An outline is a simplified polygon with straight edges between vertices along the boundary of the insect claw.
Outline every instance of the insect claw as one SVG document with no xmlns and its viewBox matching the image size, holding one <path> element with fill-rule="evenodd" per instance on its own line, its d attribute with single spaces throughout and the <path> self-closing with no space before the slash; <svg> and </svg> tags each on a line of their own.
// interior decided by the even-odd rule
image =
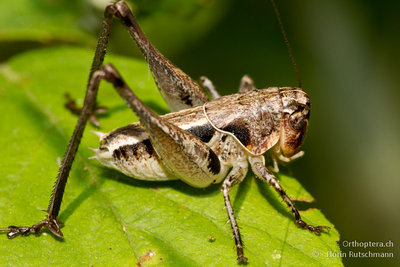
<svg viewBox="0 0 400 267">
<path fill-rule="evenodd" d="M 59 225 L 49 224 L 47 227 L 54 235 L 60 238 L 63 238 L 63 234 L 60 229 L 60 227 L 63 225 Z"/>
<path fill-rule="evenodd" d="M 238 263 L 240 264 L 247 265 L 248 258 L 247 260 L 247 258 L 243 256 L 239 256 L 237 259 Z"/>
<path fill-rule="evenodd" d="M 7 233 L 7 237 L 10 239 L 14 238 L 19 235 L 28 235 L 29 231 L 30 233 L 30 229 L 31 228 L 27 227 L 22 228 L 13 226 L 9 226 L 8 228 L 9 232 Z"/>
</svg>

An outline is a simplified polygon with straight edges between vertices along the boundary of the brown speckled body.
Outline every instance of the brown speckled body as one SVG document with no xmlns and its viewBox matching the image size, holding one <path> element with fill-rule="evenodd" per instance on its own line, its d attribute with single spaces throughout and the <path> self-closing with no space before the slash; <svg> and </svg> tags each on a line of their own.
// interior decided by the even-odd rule
<svg viewBox="0 0 400 267">
<path fill-rule="evenodd" d="M 161 116 L 170 123 L 192 134 L 194 138 L 198 138 L 208 146 L 217 156 L 220 162 L 220 170 L 216 171 L 217 176 L 206 180 L 197 187 L 205 187 L 212 183 L 217 183 L 221 182 L 231 167 L 237 165 L 247 165 L 247 156 L 261 155 L 276 145 L 283 134 L 282 138 L 291 142 L 292 151 L 296 152 L 299 145 L 298 137 L 290 131 L 282 131 L 282 126 L 285 126 L 286 120 L 285 111 L 290 112 L 295 101 L 300 102 L 309 107 L 309 100 L 307 95 L 300 89 L 288 87 L 273 87 L 259 90 L 252 90 L 247 92 L 225 96 L 209 102 L 204 105 Z M 139 122 L 117 129 L 106 135 L 102 136 L 100 148 L 94 157 L 106 166 L 116 169 L 134 178 L 146 180 L 166 180 L 177 179 L 173 173 L 169 173 L 168 168 L 153 148 L 150 138 Z M 281 153 L 279 149 L 271 150 Z M 292 136 L 297 137 L 294 141 Z"/>
</svg>

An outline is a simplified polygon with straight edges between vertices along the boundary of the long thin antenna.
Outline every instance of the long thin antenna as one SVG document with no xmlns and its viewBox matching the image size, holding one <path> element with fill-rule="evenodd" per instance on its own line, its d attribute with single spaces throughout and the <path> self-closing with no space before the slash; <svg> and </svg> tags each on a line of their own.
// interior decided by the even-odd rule
<svg viewBox="0 0 400 267">
<path fill-rule="evenodd" d="M 291 60 L 295 69 L 299 85 L 299 88 L 302 88 L 302 85 L 299 71 L 297 65 L 295 61 L 291 47 L 286 34 L 279 12 L 274 0 L 270 0 L 271 3 L 273 7 L 275 13 L 277 17 L 280 28 L 286 44 L 288 50 L 290 55 Z"/>
</svg>

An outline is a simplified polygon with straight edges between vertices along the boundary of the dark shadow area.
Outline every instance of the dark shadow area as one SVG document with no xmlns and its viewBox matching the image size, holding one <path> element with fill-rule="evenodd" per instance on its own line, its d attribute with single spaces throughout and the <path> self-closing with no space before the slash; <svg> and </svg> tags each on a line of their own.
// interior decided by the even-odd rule
<svg viewBox="0 0 400 267">
<path fill-rule="evenodd" d="M 66 223 L 69 217 L 73 214 L 76 209 L 78 209 L 81 204 L 92 195 L 101 187 L 104 182 L 104 179 L 97 179 L 96 181 L 96 185 L 91 184 L 90 183 L 89 188 L 84 189 L 72 202 L 68 204 L 69 205 L 60 211 L 62 211 L 58 217 L 60 221 Z M 83 177 L 83 179 L 84 179 L 88 177 Z"/>
<path fill-rule="evenodd" d="M 238 216 L 239 214 L 244 201 L 250 189 L 251 177 L 252 172 L 250 171 L 249 170 L 245 178 L 238 186 L 237 193 L 232 204 L 235 212 L 235 215 Z"/>
<path fill-rule="evenodd" d="M 261 179 L 256 179 L 256 183 L 261 194 L 274 208 L 275 209 L 284 216 L 294 221 L 293 217 L 290 211 L 287 207 L 286 205 L 279 196 L 277 197 L 276 198 L 277 195 L 273 193 L 274 189 L 266 183 L 260 180 Z"/>
<path fill-rule="evenodd" d="M 0 51 L 7 51 L 5 52 L 0 52 L 0 62 L 4 62 L 8 60 L 14 56 L 18 56 L 23 53 L 33 50 L 39 49 L 43 49 L 68 45 L 74 47 L 82 48 L 82 44 L 80 43 L 66 41 L 58 40 L 51 40 L 46 42 L 32 41 L 0 41 Z M 94 53 L 94 47 L 93 49 L 93 55 Z M 89 68 L 88 71 L 89 74 Z"/>
<path fill-rule="evenodd" d="M 218 194 L 220 191 L 220 184 L 213 184 L 205 188 L 196 188 L 191 186 L 180 180 L 164 181 L 149 181 L 139 180 L 125 175 L 115 170 L 109 169 L 105 167 L 98 167 L 102 169 L 101 176 L 103 177 L 107 177 L 107 179 L 111 179 L 119 182 L 128 186 L 143 188 L 155 189 L 164 188 L 171 188 L 178 191 L 192 196 L 205 197 L 212 195 Z"/>
<path fill-rule="evenodd" d="M 42 43 L 32 41 L 30 42 L 9 41 L 3 41 L 1 42 L 0 43 L 0 51 L 7 51 L 6 53 L 2 52 L 0 52 L 0 62 L 4 62 L 6 61 L 13 56 L 27 51 L 45 47 Z"/>
<path fill-rule="evenodd" d="M 31 100 L 30 102 L 28 97 L 25 97 L 21 102 L 21 110 L 23 110 L 25 114 L 29 114 L 29 117 L 38 132 L 42 133 L 51 131 L 51 134 L 47 134 L 44 141 L 53 144 L 50 146 L 52 150 L 53 149 L 56 155 L 63 156 L 66 150 L 68 142 L 65 138 L 57 129 L 56 125 L 52 124 L 49 120 L 46 114 L 44 114 Z M 65 144 L 64 146 L 60 145 L 61 143 Z"/>
</svg>

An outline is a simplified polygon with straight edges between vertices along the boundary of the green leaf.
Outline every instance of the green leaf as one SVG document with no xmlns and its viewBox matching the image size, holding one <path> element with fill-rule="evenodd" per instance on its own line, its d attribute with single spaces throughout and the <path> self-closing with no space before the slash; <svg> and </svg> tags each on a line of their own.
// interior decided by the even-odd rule
<svg viewBox="0 0 400 267">
<path fill-rule="evenodd" d="M 135 180 L 101 166 L 97 161 L 88 159 L 92 154 L 88 147 L 96 147 L 99 139 L 88 131 L 95 128 L 88 125 L 70 175 L 59 219 L 66 224 L 62 229 L 65 238 L 60 240 L 45 232 L 39 236 L 19 237 L 9 241 L 4 234 L 0 235 L 0 265 L 55 265 L 60 266 L 85 265 L 96 266 L 101 265 L 134 266 L 140 261 L 145 266 L 153 265 L 168 266 L 236 266 L 236 253 L 221 193 L 218 184 L 204 189 L 193 188 L 180 181 L 156 183 Z M 68 92 L 82 103 L 93 52 L 81 49 L 64 47 L 34 51 L 19 55 L 0 67 L 0 112 L 1 116 L 0 131 L 2 135 L 0 141 L 0 226 L 17 225 L 31 225 L 44 218 L 49 198 L 58 169 L 57 162 L 63 155 L 76 122 L 77 118 L 64 108 L 64 93 Z M 337 241 L 340 235 L 318 209 L 309 209 L 301 213 L 305 221 L 315 225 L 326 225 L 332 228 L 329 233 L 323 233 L 319 236 L 297 227 L 290 212 L 272 188 L 254 178 L 250 171 L 248 177 L 231 191 L 231 197 L 245 245 L 245 254 L 252 266 L 303 265 L 342 265 L 340 257 L 329 257 L 328 252 L 340 253 Z M 114 64 L 141 99 L 158 113 L 166 113 L 167 107 L 161 98 L 145 63 L 108 55 L 106 61 Z M 110 115 L 101 119 L 103 132 L 134 122 L 135 117 L 109 85 L 104 83 L 100 89 L 99 103 L 110 107 Z M 280 174 L 282 184 L 293 198 L 312 201 L 312 196 L 293 178 Z"/>
<path fill-rule="evenodd" d="M 99 31 L 105 7 L 111 0 L 25 0 L 16 1 L 0 1 L 0 42 L 0 46 L 7 49 L 1 49 L 0 56 L 2 56 L 2 51 L 7 50 L 7 57 L 13 50 L 30 49 L 33 44 L 36 48 L 39 44 L 71 43 L 94 47 L 96 43 L 96 37 Z M 172 54 L 180 52 L 187 46 L 196 42 L 216 24 L 225 13 L 228 6 L 228 0 L 211 1 L 207 0 L 189 0 L 149 1 L 137 0 L 128 2 L 137 16 L 140 24 L 146 34 L 151 37 L 152 42 L 161 50 Z M 111 48 L 131 55 L 140 53 L 134 47 L 128 33 L 121 24 L 112 29 L 111 40 Z"/>
<path fill-rule="evenodd" d="M 82 29 L 83 17 L 87 6 L 84 1 L 75 1 L 61 0 L 57 1 L 41 0 L 29 1 L 31 0 L 20 0 L 16 1 L 0 1 L 0 41 L 30 41 L 44 43 L 48 43 L 54 41 L 60 41 L 74 43 L 93 44 L 95 40 L 86 32 Z"/>
</svg>

